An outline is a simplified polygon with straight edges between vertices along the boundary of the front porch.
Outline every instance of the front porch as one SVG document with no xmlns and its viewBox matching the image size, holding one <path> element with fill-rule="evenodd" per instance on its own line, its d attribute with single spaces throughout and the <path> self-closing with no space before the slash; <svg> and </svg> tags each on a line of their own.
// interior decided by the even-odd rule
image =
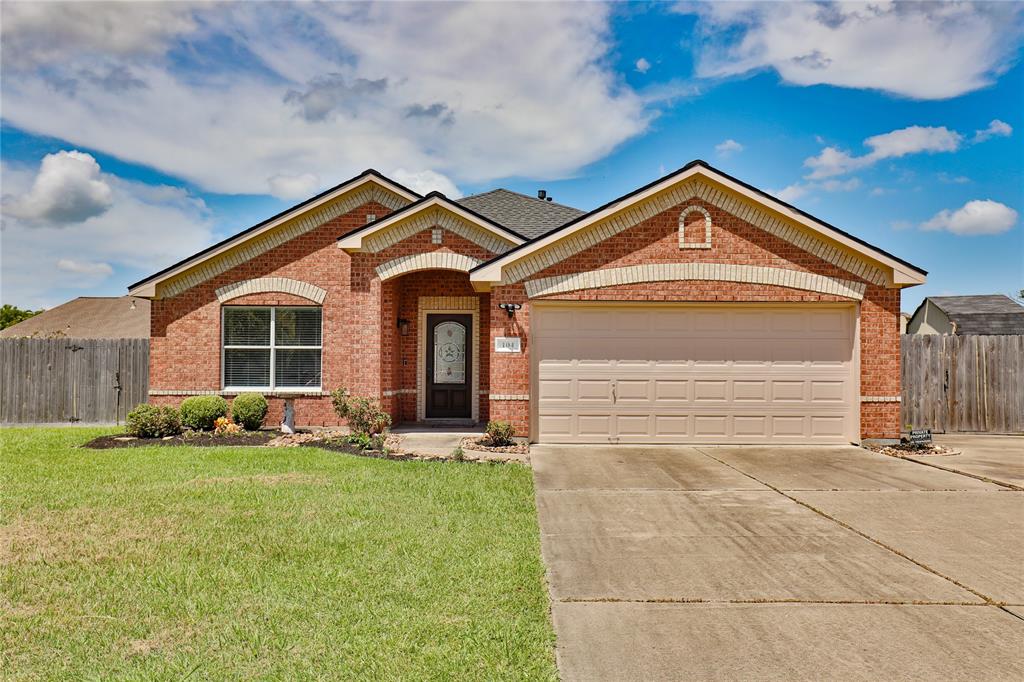
<svg viewBox="0 0 1024 682">
<path fill-rule="evenodd" d="M 403 274 L 380 282 L 380 391 L 382 407 L 391 414 L 395 426 L 416 424 L 420 432 L 438 435 L 446 432 L 479 433 L 477 428 L 489 419 L 488 397 L 490 381 L 490 294 L 473 291 L 467 272 L 430 269 Z"/>
</svg>

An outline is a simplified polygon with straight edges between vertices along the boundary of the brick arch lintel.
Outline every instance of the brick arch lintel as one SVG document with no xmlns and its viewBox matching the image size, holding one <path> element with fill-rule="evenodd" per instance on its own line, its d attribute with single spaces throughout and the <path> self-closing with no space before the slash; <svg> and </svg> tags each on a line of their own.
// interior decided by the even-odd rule
<svg viewBox="0 0 1024 682">
<path fill-rule="evenodd" d="M 841 296 L 862 301 L 866 287 L 865 283 L 789 269 L 744 265 L 713 263 L 648 263 L 638 265 L 589 271 L 549 277 L 526 281 L 525 286 L 528 297 L 532 298 L 578 290 L 647 282 L 697 280 L 724 281 L 772 285 Z"/>
<path fill-rule="evenodd" d="M 259 293 L 285 293 L 295 295 L 322 304 L 327 294 L 326 290 L 309 283 L 282 277 L 267 277 L 244 280 L 226 285 L 217 289 L 216 294 L 219 301 L 223 303 L 242 296 Z"/>
<path fill-rule="evenodd" d="M 397 258 L 379 265 L 375 270 L 382 282 L 411 272 L 434 269 L 454 270 L 468 273 L 472 268 L 478 266 L 482 261 L 463 254 L 447 251 L 430 251 Z"/>
</svg>

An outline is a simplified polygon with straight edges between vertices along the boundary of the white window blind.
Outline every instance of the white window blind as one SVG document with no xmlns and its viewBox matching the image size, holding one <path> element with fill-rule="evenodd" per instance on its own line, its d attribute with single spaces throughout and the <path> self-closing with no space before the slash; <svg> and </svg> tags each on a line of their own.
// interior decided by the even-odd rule
<svg viewBox="0 0 1024 682">
<path fill-rule="evenodd" d="M 223 310 L 223 388 L 228 389 L 294 389 L 317 390 L 321 388 L 322 312 L 319 307 L 269 307 L 225 306 Z"/>
</svg>

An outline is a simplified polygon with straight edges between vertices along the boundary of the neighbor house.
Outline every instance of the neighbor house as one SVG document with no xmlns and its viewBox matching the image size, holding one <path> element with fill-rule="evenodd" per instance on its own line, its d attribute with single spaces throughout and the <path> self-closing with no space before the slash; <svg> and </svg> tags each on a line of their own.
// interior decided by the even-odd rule
<svg viewBox="0 0 1024 682">
<path fill-rule="evenodd" d="M 73 338 L 82 339 L 147 338 L 150 332 L 150 301 L 145 298 L 123 296 L 119 297 L 79 297 L 43 312 L 0 331 L 0 338 Z"/>
<path fill-rule="evenodd" d="M 1004 295 L 973 295 L 969 296 L 939 296 L 925 298 L 908 321 L 906 334 L 984 335 L 1024 335 L 1024 307 Z"/>
<path fill-rule="evenodd" d="M 924 282 L 926 272 L 699 161 L 588 212 L 504 190 L 453 200 L 435 192 L 422 197 L 372 169 L 131 286 L 130 294 L 152 299 L 150 399 L 172 405 L 191 395 L 261 391 L 271 400 L 274 420 L 291 398 L 299 424 L 336 424 L 328 392 L 339 387 L 378 399 L 398 423 L 478 423 L 489 419 L 510 420 L 519 433 L 541 442 L 644 443 L 841 443 L 898 436 L 900 429 L 900 290 Z"/>
</svg>

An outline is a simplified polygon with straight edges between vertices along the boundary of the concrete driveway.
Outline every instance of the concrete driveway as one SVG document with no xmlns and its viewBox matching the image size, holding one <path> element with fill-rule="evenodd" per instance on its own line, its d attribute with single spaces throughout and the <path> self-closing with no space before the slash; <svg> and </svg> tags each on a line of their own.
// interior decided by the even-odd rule
<svg viewBox="0 0 1024 682">
<path fill-rule="evenodd" d="M 850 447 L 719 447 L 535 446 L 532 452 L 544 558 L 547 566 L 560 669 L 564 680 L 737 679 L 1024 679 L 1024 493 L 995 483 Z"/>
</svg>

